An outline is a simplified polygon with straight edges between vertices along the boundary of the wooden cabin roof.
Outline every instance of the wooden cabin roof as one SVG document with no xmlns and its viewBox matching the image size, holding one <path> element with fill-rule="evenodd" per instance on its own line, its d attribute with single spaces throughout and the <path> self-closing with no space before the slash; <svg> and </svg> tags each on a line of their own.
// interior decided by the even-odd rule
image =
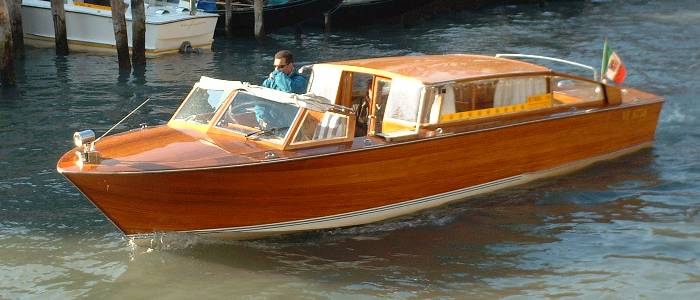
<svg viewBox="0 0 700 300">
<path fill-rule="evenodd" d="M 372 72 L 379 75 L 397 75 L 416 79 L 426 84 L 433 84 L 452 81 L 472 79 L 501 75 L 508 75 L 549 72 L 548 68 L 530 63 L 515 60 L 478 55 L 454 54 L 442 55 L 408 56 L 375 58 L 333 62 L 329 64 L 376 70 L 381 72 Z"/>
</svg>

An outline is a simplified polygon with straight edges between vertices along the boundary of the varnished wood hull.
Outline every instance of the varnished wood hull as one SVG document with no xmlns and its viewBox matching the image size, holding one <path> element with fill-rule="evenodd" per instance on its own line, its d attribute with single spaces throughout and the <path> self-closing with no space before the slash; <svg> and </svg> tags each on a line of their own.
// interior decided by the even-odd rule
<svg viewBox="0 0 700 300">
<path fill-rule="evenodd" d="M 393 217 L 481 193 L 576 169 L 596 161 L 612 158 L 650 145 L 653 140 L 662 102 L 654 102 L 643 105 L 632 105 L 552 117 L 547 119 L 416 141 L 319 156 L 289 159 L 242 166 L 134 173 L 97 174 L 88 172 L 63 172 L 66 176 L 126 234 L 141 237 L 156 232 L 194 232 L 246 237 L 294 231 L 361 224 Z"/>
</svg>

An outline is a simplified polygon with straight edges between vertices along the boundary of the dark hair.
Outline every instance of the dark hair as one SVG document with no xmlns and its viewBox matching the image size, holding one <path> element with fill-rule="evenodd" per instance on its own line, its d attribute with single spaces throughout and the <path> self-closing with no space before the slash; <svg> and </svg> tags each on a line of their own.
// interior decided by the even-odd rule
<svg viewBox="0 0 700 300">
<path fill-rule="evenodd" d="M 285 63 L 290 64 L 288 63 L 293 63 L 294 61 L 292 53 L 288 50 L 279 50 L 275 55 L 275 59 L 279 59 L 283 58 L 285 59 Z"/>
</svg>

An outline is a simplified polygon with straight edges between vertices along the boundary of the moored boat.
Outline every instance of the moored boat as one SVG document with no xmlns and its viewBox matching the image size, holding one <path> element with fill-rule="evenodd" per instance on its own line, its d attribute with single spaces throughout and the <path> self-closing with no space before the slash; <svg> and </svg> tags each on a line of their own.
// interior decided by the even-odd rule
<svg viewBox="0 0 700 300">
<path fill-rule="evenodd" d="M 364 59 L 313 65 L 308 95 L 288 94 L 252 85 L 203 77 L 194 87 L 167 125 L 143 128 L 94 140 L 90 132 L 75 133 L 76 146 L 59 160 L 56 168 L 128 236 L 143 240 L 159 232 L 184 232 L 231 238 L 245 238 L 368 223 L 407 214 L 474 195 L 576 170 L 592 163 L 629 153 L 652 145 L 663 98 L 633 88 L 622 88 L 597 81 L 595 73 L 592 79 L 561 73 L 532 63 L 498 57 L 474 55 L 431 55 Z"/>
<path fill-rule="evenodd" d="M 427 5 L 436 1 L 432 0 L 427 1 L 425 0 L 343 0 L 337 9 L 333 10 L 330 15 L 333 26 L 354 26 L 371 23 L 379 20 L 396 17 L 422 6 Z"/>
<path fill-rule="evenodd" d="M 271 31 L 285 27 L 299 24 L 309 19 L 322 17 L 324 13 L 332 10 L 338 6 L 342 0 L 292 0 L 288 1 L 280 1 L 263 6 L 263 17 L 264 27 L 266 31 Z M 231 28 L 233 32 L 245 34 L 253 34 L 254 20 L 253 4 L 240 3 L 234 2 L 232 8 Z M 225 31 L 225 8 L 223 2 L 216 2 L 216 10 L 206 10 L 211 13 L 216 13 L 220 15 L 217 25 L 217 30 Z"/>
<path fill-rule="evenodd" d="M 158 0 L 154 5 L 145 5 L 146 24 L 145 41 L 146 56 L 154 57 L 167 53 L 177 52 L 185 41 L 195 48 L 210 49 L 213 41 L 214 30 L 218 15 L 198 11 L 195 15 L 191 15 L 188 8 Z M 64 4 L 67 39 L 70 49 L 81 51 L 116 52 L 115 43 L 110 7 L 87 2 L 69 0 Z M 55 35 L 50 1 L 40 0 L 22 0 L 22 8 L 23 28 L 26 40 L 30 43 L 37 46 L 53 46 Z M 131 9 L 127 7 L 125 11 L 127 26 L 128 36 L 131 37 L 132 27 Z M 132 44 L 130 37 L 128 41 L 130 48 Z"/>
</svg>

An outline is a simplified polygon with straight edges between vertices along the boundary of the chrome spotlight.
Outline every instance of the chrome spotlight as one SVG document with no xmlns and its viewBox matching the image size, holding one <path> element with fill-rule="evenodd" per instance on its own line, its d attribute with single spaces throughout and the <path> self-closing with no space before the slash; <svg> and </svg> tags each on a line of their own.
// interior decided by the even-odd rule
<svg viewBox="0 0 700 300">
<path fill-rule="evenodd" d="M 84 130 L 79 132 L 75 132 L 73 136 L 73 140 L 76 146 L 78 147 L 82 147 L 86 145 L 91 142 L 95 141 L 95 135 L 94 131 L 90 130 Z"/>
<path fill-rule="evenodd" d="M 73 138 L 74 144 L 80 149 L 75 152 L 77 157 L 77 163 L 82 167 L 83 163 L 93 164 L 101 162 L 101 158 L 99 152 L 95 148 L 95 133 L 91 130 L 83 130 L 85 131 L 75 132 Z"/>
</svg>

